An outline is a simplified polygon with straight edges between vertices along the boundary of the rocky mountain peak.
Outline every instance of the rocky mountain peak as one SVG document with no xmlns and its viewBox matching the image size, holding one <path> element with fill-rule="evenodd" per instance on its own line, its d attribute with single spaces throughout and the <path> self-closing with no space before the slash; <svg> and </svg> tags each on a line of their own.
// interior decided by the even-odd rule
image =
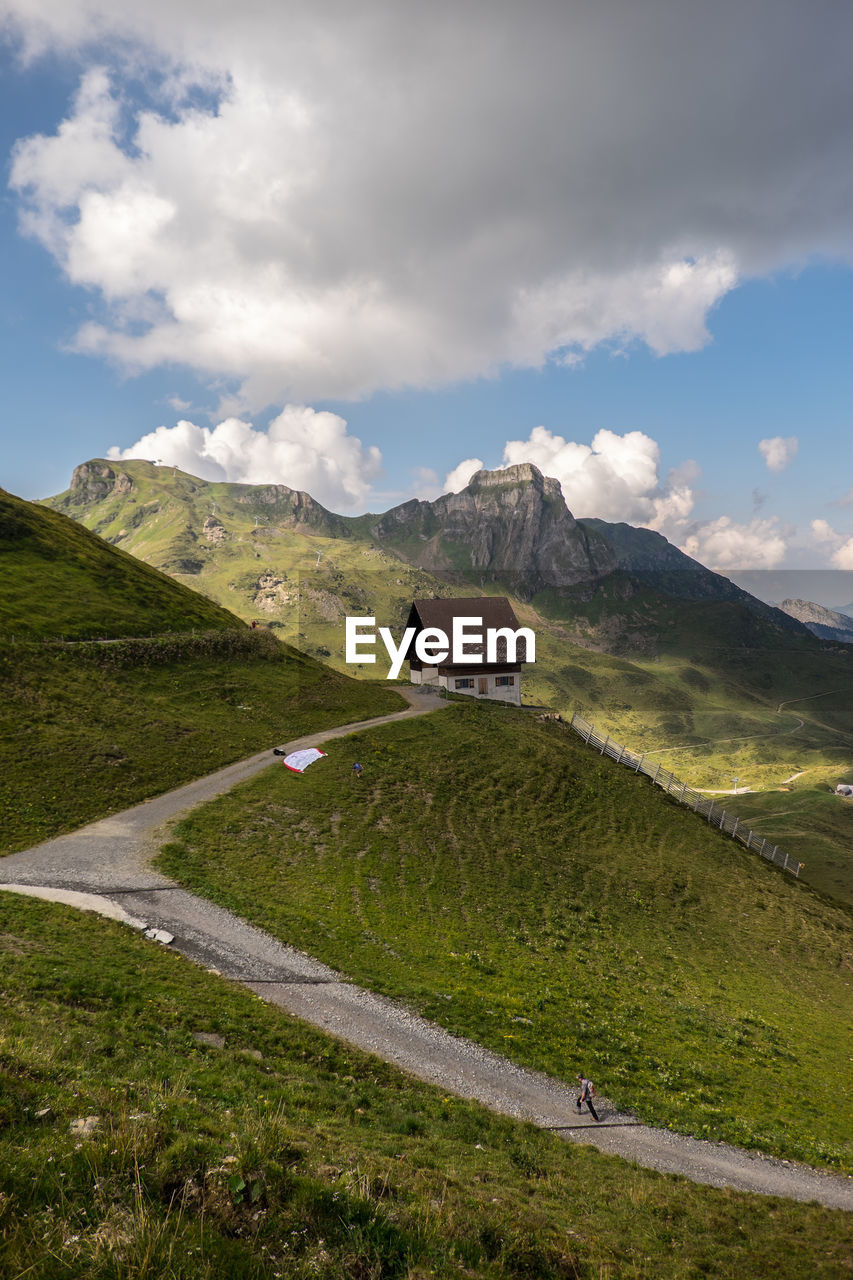
<svg viewBox="0 0 853 1280">
<path fill-rule="evenodd" d="M 562 499 L 562 491 L 559 482 L 551 477 L 547 477 L 532 463 L 527 462 L 513 465 L 503 469 L 491 470 L 484 469 L 474 473 L 466 487 L 471 490 L 484 490 L 490 488 L 505 488 L 509 486 L 520 486 L 531 485 L 541 494 L 546 493 L 550 496 L 559 495 Z"/>
<path fill-rule="evenodd" d="M 466 488 L 458 493 L 444 495 L 432 502 L 412 501 L 391 510 L 372 526 L 371 533 L 378 541 L 388 541 L 401 556 L 422 568 L 437 571 L 480 571 L 491 580 L 509 578 L 509 585 L 528 598 L 546 586 L 562 586 L 599 578 L 614 568 L 613 554 L 603 539 L 580 526 L 567 508 L 558 481 L 543 475 L 536 466 L 525 462 L 502 470 L 481 470 L 474 475 Z"/>
<path fill-rule="evenodd" d="M 853 617 L 844 614 L 813 602 L 800 599 L 786 599 L 778 606 L 781 611 L 803 623 L 814 634 L 823 639 L 833 640 L 842 643 L 853 643 Z"/>
<path fill-rule="evenodd" d="M 91 460 L 76 467 L 73 472 L 68 498 L 71 505 L 82 505 L 102 500 L 112 493 L 123 495 L 129 493 L 133 488 L 133 479 L 123 471 L 116 472 L 104 460 Z"/>
</svg>

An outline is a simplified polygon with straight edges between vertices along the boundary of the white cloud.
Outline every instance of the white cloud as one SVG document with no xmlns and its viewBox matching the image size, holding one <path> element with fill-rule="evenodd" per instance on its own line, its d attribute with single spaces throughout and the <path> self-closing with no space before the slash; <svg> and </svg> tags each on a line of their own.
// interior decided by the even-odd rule
<svg viewBox="0 0 853 1280">
<path fill-rule="evenodd" d="M 595 517 L 610 521 L 638 524 L 672 535 L 683 526 L 692 509 L 694 500 L 691 486 L 698 474 L 698 467 L 693 461 L 670 473 L 666 485 L 661 485 L 658 474 L 660 451 L 658 444 L 645 433 L 634 431 L 621 436 L 606 429 L 598 430 L 589 445 L 568 441 L 543 426 L 536 426 L 526 441 L 516 440 L 507 442 L 503 456 L 504 466 L 531 461 L 544 473 L 559 480 L 568 507 L 576 517 Z"/>
<path fill-rule="evenodd" d="M 819 543 L 826 543 L 835 544 L 842 540 L 828 522 L 823 519 L 814 519 L 811 524 L 814 540 Z"/>
<path fill-rule="evenodd" d="M 95 315 L 77 336 L 79 349 L 139 370 L 176 362 L 240 386 L 228 409 L 235 414 L 290 400 L 359 396 L 379 387 L 431 386 L 554 358 L 570 363 L 597 344 L 644 342 L 657 354 L 694 350 L 706 342 L 708 312 L 741 279 L 822 254 L 852 260 L 853 138 L 844 128 L 853 8 L 826 3 L 778 14 L 778 0 L 754 0 L 745 19 L 741 0 L 678 6 L 667 0 L 562 6 L 534 0 L 533 8 L 439 1 L 429 6 L 248 0 L 238 6 L 183 0 L 0 0 L 0 15 L 36 57 L 42 51 L 74 53 L 88 67 L 78 96 L 55 134 L 28 138 L 16 148 L 12 170 L 25 230 L 43 243 L 72 280 L 92 291 Z"/>
<path fill-rule="evenodd" d="M 845 533 L 838 533 L 825 519 L 816 519 L 811 522 L 813 541 L 822 546 L 825 552 L 829 552 L 830 563 L 836 568 L 842 570 L 853 570 L 853 538 Z"/>
<path fill-rule="evenodd" d="M 579 350 L 585 352 L 608 339 L 627 343 L 640 338 L 658 355 L 699 349 L 711 339 L 705 323 L 709 310 L 737 284 L 737 267 L 733 254 L 720 251 L 690 262 L 670 252 L 661 261 L 622 272 L 593 274 L 581 269 L 521 294 L 516 304 L 515 317 L 521 345 L 516 358 L 519 363 L 540 364 L 546 352 L 565 352 L 563 363 L 576 364 Z"/>
<path fill-rule="evenodd" d="M 278 483 L 309 492 L 316 500 L 335 511 L 363 507 L 372 480 L 381 472 L 381 455 L 376 447 L 363 448 L 360 440 L 347 434 L 345 420 L 330 412 L 318 412 L 306 406 L 288 405 L 270 424 L 266 431 L 255 429 L 251 423 L 231 417 L 208 429 L 183 419 L 173 427 L 160 426 L 128 448 L 111 447 L 107 455 L 110 459 L 147 458 L 176 466 L 203 479 L 252 484 Z"/>
<path fill-rule="evenodd" d="M 758 447 L 768 468 L 772 472 L 779 473 L 788 467 L 794 459 L 798 451 L 799 443 L 797 437 L 790 437 L 784 438 L 779 436 L 760 440 Z"/>
<path fill-rule="evenodd" d="M 851 537 L 839 547 L 834 552 L 831 558 L 835 568 L 842 570 L 853 570 L 853 537 Z"/>
<path fill-rule="evenodd" d="M 484 460 L 477 458 L 470 458 L 461 462 L 446 475 L 441 493 L 457 493 L 466 487 L 475 473 L 484 467 Z"/>
<path fill-rule="evenodd" d="M 738 524 L 725 515 L 696 527 L 681 545 L 681 550 L 707 567 L 718 572 L 739 569 L 773 569 L 781 564 L 787 552 L 786 537 L 775 518 L 765 519 L 755 518 L 747 524 Z"/>
</svg>

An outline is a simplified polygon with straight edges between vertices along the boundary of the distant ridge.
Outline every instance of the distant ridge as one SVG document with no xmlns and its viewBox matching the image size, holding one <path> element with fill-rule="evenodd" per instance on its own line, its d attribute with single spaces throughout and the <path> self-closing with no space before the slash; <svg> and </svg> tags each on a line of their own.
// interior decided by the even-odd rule
<svg viewBox="0 0 853 1280">
<path fill-rule="evenodd" d="M 431 500 L 412 499 L 383 513 L 349 518 L 331 513 L 306 493 L 280 485 L 244 485 L 204 481 L 173 468 L 138 459 L 115 464 L 95 458 L 75 468 L 70 489 L 44 502 L 249 619 L 262 616 L 311 651 L 312 640 L 347 612 L 373 612 L 381 597 L 402 619 L 413 595 L 498 588 L 520 601 L 543 607 L 579 643 L 613 652 L 654 652 L 659 635 L 670 632 L 673 602 L 735 607 L 736 612 L 770 625 L 774 632 L 815 640 L 806 626 L 701 565 L 653 531 L 591 518 L 576 519 L 566 505 L 560 484 L 529 463 L 475 473 L 464 490 Z M 726 626 L 743 639 L 751 629 L 733 616 Z M 312 642 L 319 657 L 328 652 L 328 637 Z M 305 576 L 326 564 L 326 577 Z M 759 632 L 748 642 L 762 644 Z"/>
<path fill-rule="evenodd" d="M 847 644 L 853 643 L 853 617 L 812 602 L 799 599 L 785 599 L 779 606 L 780 610 L 801 622 L 814 634 L 820 638 Z"/>
</svg>

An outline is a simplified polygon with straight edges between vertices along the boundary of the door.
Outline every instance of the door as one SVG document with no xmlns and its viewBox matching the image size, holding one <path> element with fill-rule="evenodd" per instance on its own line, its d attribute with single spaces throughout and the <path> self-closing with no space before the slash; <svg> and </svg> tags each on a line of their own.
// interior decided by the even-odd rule
<svg viewBox="0 0 853 1280">
<path fill-rule="evenodd" d="M 478 677 L 478 694 L 483 695 L 488 693 L 488 681 L 487 677 Z"/>
</svg>

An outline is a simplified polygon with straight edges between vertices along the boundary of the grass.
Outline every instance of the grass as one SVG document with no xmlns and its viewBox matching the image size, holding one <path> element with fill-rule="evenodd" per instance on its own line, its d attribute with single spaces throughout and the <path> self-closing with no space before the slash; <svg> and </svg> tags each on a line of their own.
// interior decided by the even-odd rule
<svg viewBox="0 0 853 1280">
<path fill-rule="evenodd" d="M 846 1166 L 850 1135 L 838 1106 L 849 1078 L 851 1000 L 848 914 L 760 861 L 615 763 L 597 756 L 564 729 L 500 707 L 460 703 L 435 718 L 394 725 L 336 744 L 327 763 L 296 782 L 282 772 L 247 784 L 184 819 L 160 859 L 163 871 L 377 990 L 401 998 L 426 1015 L 523 1063 L 565 1079 L 586 1069 L 615 1104 L 652 1123 L 829 1167 Z M 362 784 L 347 776 L 354 757 L 366 768 Z"/>
<path fill-rule="evenodd" d="M 99 645 L 13 644 L 0 648 L 0 854 L 14 851 L 124 808 L 263 749 L 317 729 L 405 708 L 396 692 L 333 672 L 275 639 L 269 631 L 241 629 Z"/>
<path fill-rule="evenodd" d="M 776 791 L 737 796 L 736 811 L 758 833 L 782 848 L 807 850 L 809 860 L 801 875 L 820 892 L 853 908 L 853 802 L 834 795 L 834 784 L 851 776 L 834 770 L 813 770 Z"/>
<path fill-rule="evenodd" d="M 0 637 L 30 639 L 61 636 L 70 639 L 147 635 L 161 632 L 234 627 L 240 624 L 234 614 L 197 594 L 191 593 L 166 575 L 105 542 L 65 515 L 19 499 L 0 489 Z"/>
<path fill-rule="evenodd" d="M 850 1264 L 846 1214 L 803 1204 L 707 1188 L 653 1173 L 453 1099 L 316 1032 L 115 923 L 0 892 L 0 1274 L 15 1280 L 198 1280 L 326 1277 L 331 1280 L 534 1277 L 544 1280 L 682 1280 L 711 1275 L 721 1280 L 834 1280 Z M 71 1132 L 72 1121 L 98 1117 L 88 1135 Z M 199 1042 L 198 1035 L 221 1036 L 221 1048 Z"/>
<path fill-rule="evenodd" d="M 653 660 L 592 653 L 539 629 L 537 636 L 537 665 L 524 675 L 525 698 L 560 710 L 567 719 L 574 710 L 596 725 L 597 730 L 663 766 L 690 786 L 720 791 L 749 787 L 765 796 L 771 813 L 777 788 L 786 786 L 792 775 L 804 772 L 803 783 L 833 784 L 853 774 L 853 680 L 850 675 L 853 652 L 749 651 L 733 655 L 731 675 L 725 680 L 719 677 L 728 651 L 685 642 L 685 653 L 662 653 Z M 800 821 L 776 826 L 755 826 L 805 865 L 803 877 L 815 888 L 849 904 L 853 898 L 850 823 L 818 802 L 807 811 L 800 805 Z M 762 804 L 739 794 L 730 807 L 746 821 Z M 812 697 L 830 689 L 831 696 Z"/>
</svg>

